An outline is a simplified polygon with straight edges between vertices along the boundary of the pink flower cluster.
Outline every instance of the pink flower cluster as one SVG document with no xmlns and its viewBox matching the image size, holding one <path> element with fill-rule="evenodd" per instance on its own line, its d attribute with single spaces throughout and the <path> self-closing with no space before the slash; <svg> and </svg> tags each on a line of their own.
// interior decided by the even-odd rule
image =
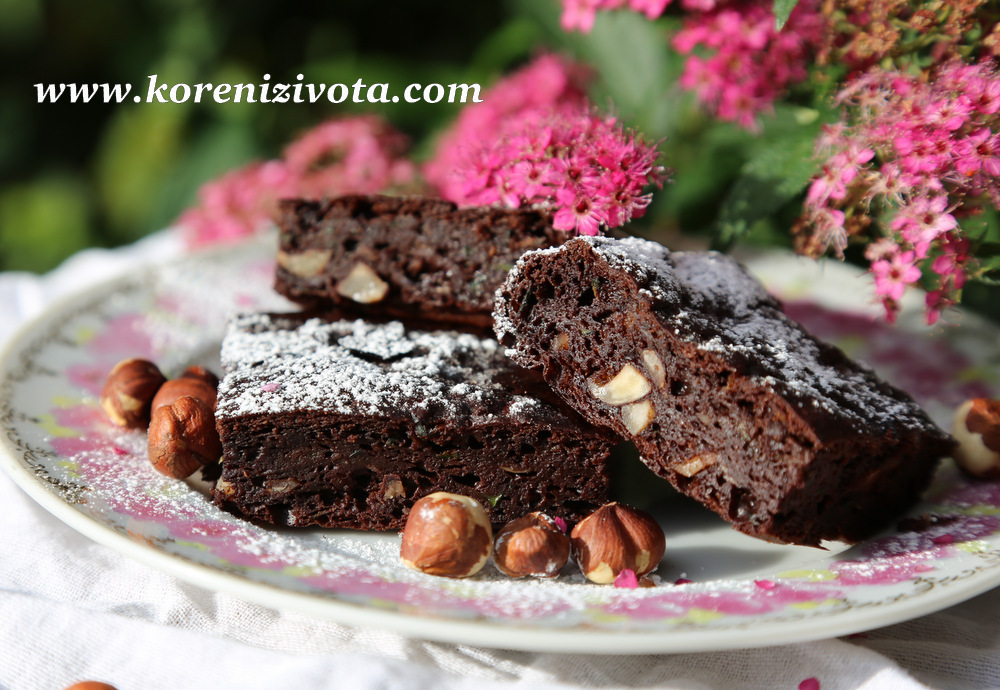
<svg viewBox="0 0 1000 690">
<path fill-rule="evenodd" d="M 411 161 L 404 157 L 409 147 L 409 139 L 378 117 L 370 115 L 328 121 L 309 130 L 286 147 L 283 154 L 284 163 L 296 180 L 296 194 L 306 197 L 320 197 L 352 193 L 374 193 L 403 186 L 412 181 L 416 171 Z"/>
<path fill-rule="evenodd" d="M 955 61 L 939 67 L 927 82 L 901 72 L 877 70 L 853 80 L 839 96 L 855 124 L 842 123 L 828 129 L 820 142 L 829 153 L 820 175 L 812 182 L 806 198 L 804 219 L 810 229 L 812 243 L 820 252 L 828 247 L 841 256 L 851 234 L 868 223 L 873 206 L 892 218 L 882 227 L 884 236 L 866 249 L 877 292 L 890 322 L 895 319 L 904 290 L 924 277 L 921 265 L 930 269 L 931 284 L 926 299 L 928 323 L 936 323 L 945 308 L 955 303 L 974 263 L 969 239 L 962 236 L 958 218 L 974 213 L 986 202 L 1000 208 L 1000 73 L 989 63 L 971 65 Z"/>
<path fill-rule="evenodd" d="M 805 80 L 808 75 L 808 61 L 814 48 L 823 37 L 826 23 L 814 0 L 801 0 L 780 32 L 776 30 L 770 0 L 737 0 L 712 4 L 710 11 L 691 14 L 682 29 L 673 38 L 672 45 L 680 53 L 688 56 L 679 82 L 682 88 L 693 91 L 700 103 L 719 119 L 735 122 L 749 129 L 756 129 L 758 113 L 771 111 L 774 102 L 792 84 Z"/>
<path fill-rule="evenodd" d="M 204 184 L 199 191 L 197 205 L 185 211 L 177 221 L 177 226 L 190 247 L 237 240 L 260 232 L 273 225 L 279 199 L 291 197 L 319 198 L 349 193 L 372 193 L 405 186 L 414 181 L 415 169 L 410 161 L 402 157 L 408 146 L 406 138 L 375 115 L 327 121 L 306 132 L 286 148 L 281 159 L 253 163 Z"/>
<path fill-rule="evenodd" d="M 596 17 L 597 11 L 605 11 L 616 10 L 627 7 L 627 9 L 644 14 L 649 19 L 655 19 L 661 15 L 672 0 L 562 0 L 561 26 L 566 31 L 578 30 L 583 33 L 588 33 L 592 30 Z"/>
<path fill-rule="evenodd" d="M 254 162 L 237 170 L 231 171 L 202 185 L 198 192 L 198 203 L 184 211 L 174 226 L 181 232 L 188 247 L 195 247 L 219 243 L 234 242 L 242 238 L 262 232 L 273 224 L 278 199 L 290 194 L 293 186 L 288 170 L 280 161 Z"/>
<path fill-rule="evenodd" d="M 596 114 L 566 72 L 561 82 L 566 88 L 560 101 L 538 102 L 536 94 L 540 89 L 536 81 L 524 78 L 539 69 L 571 69 L 565 63 L 544 57 L 538 62 L 499 84 L 484 97 L 484 103 L 468 107 L 452 132 L 445 137 L 434 161 L 427 168 L 426 176 L 439 187 L 442 195 L 460 204 L 475 205 L 501 204 L 508 207 L 539 206 L 554 209 L 553 224 L 558 229 L 589 235 L 597 234 L 601 226 L 616 227 L 644 214 L 651 197 L 643 191 L 648 184 L 661 184 L 666 172 L 656 164 L 657 148 L 622 127 L 613 118 Z"/>
<path fill-rule="evenodd" d="M 499 81 L 483 94 L 483 102 L 465 107 L 448 130 L 439 138 L 434 157 L 422 167 L 423 177 L 447 199 L 463 198 L 464 176 L 456 174 L 456 170 L 466 165 L 511 119 L 530 111 L 544 111 L 556 108 L 584 107 L 587 103 L 586 86 L 589 74 L 583 67 L 552 54 L 543 54 L 526 66 Z"/>
</svg>

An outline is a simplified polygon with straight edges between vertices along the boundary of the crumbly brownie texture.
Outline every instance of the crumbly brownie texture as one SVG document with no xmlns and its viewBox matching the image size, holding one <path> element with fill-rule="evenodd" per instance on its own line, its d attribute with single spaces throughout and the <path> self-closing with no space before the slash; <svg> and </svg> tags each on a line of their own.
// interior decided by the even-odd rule
<svg viewBox="0 0 1000 690">
<path fill-rule="evenodd" d="M 527 250 L 558 245 L 569 236 L 552 228 L 549 216 L 540 211 L 473 207 L 460 209 L 448 201 L 425 198 L 352 195 L 325 201 L 288 200 L 282 201 L 276 290 L 292 300 L 315 308 L 331 304 L 352 309 L 362 315 L 388 315 L 405 320 L 414 317 L 490 327 L 494 293 L 516 260 Z"/>
<path fill-rule="evenodd" d="M 508 354 L 522 365 L 541 369 L 546 380 L 584 417 L 634 441 L 647 465 L 684 493 L 697 499 L 749 535 L 784 542 L 818 546 L 822 540 L 857 541 L 871 535 L 914 502 L 930 481 L 939 457 L 951 450 L 951 442 L 904 392 L 897 390 L 835 348 L 812 337 L 783 313 L 780 303 L 735 261 L 717 253 L 672 253 L 656 243 L 638 239 L 579 238 L 561 248 L 525 254 L 498 293 L 495 329 Z"/>
<path fill-rule="evenodd" d="M 232 319 L 220 353 L 226 374 L 219 390 L 216 418 L 224 449 L 221 477 L 214 487 L 214 502 L 237 515 L 274 524 L 383 530 L 400 529 L 414 500 L 438 490 L 470 495 L 483 503 L 497 526 L 537 509 L 576 520 L 607 500 L 607 457 L 617 438 L 586 423 L 551 392 L 537 373 L 521 369 L 507 360 L 495 340 L 459 332 L 406 330 L 399 321 L 375 325 L 361 320 L 330 321 L 298 315 L 247 314 Z"/>
</svg>

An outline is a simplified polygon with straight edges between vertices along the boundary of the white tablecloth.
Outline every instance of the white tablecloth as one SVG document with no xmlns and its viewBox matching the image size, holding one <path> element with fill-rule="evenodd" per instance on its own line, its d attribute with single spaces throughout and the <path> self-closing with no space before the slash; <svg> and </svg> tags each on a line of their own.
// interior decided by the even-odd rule
<svg viewBox="0 0 1000 690">
<path fill-rule="evenodd" d="M 191 585 L 132 561 L 74 532 L 28 498 L 5 474 L 0 477 L 0 689 L 57 689 L 84 679 L 100 679 L 123 690 L 167 688 L 431 688 L 435 690 L 512 688 L 798 688 L 805 679 L 816 679 L 821 689 L 1000 688 L 1000 589 L 945 611 L 850 638 L 738 651 L 675 655 L 585 656 L 505 651 L 410 640 L 389 632 L 350 628 L 287 611 L 274 610 Z M 160 233 L 129 247 L 112 251 L 91 250 L 77 255 L 45 277 L 21 273 L 0 274 L 0 341 L 5 341 L 21 322 L 40 313 L 52 300 L 124 271 L 183 252 L 171 234 Z"/>
</svg>

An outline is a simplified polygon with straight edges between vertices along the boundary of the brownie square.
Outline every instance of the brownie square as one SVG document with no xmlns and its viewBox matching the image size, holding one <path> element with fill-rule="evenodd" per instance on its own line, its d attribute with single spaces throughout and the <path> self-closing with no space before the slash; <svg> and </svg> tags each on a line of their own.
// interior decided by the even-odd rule
<svg viewBox="0 0 1000 690">
<path fill-rule="evenodd" d="M 285 200 L 281 207 L 276 291 L 309 308 L 335 307 L 352 310 L 359 315 L 429 320 L 490 328 L 494 293 L 516 260 L 526 250 L 554 246 L 568 239 L 568 235 L 553 228 L 548 215 L 539 210 L 514 210 L 486 207 L 459 208 L 451 202 L 430 198 L 351 195 L 325 201 Z"/>
<path fill-rule="evenodd" d="M 640 239 L 578 238 L 558 248 L 525 254 L 497 295 L 495 331 L 516 363 L 540 370 L 551 386 L 588 420 L 633 441 L 647 465 L 682 492 L 698 500 L 747 534 L 775 541 L 819 546 L 822 540 L 858 541 L 877 531 L 914 502 L 929 484 L 939 458 L 950 451 L 952 442 L 909 397 L 831 345 L 819 341 L 784 314 L 781 304 L 735 260 L 715 252 L 673 253 L 658 244 Z"/>
<path fill-rule="evenodd" d="M 315 317 L 308 314 L 244 314 L 231 320 L 221 351 L 225 375 L 218 392 L 217 423 L 224 449 L 220 477 L 214 489 L 214 502 L 236 515 L 278 525 L 388 530 L 401 529 L 411 504 L 423 495 L 440 490 L 466 494 L 481 501 L 497 526 L 537 509 L 575 521 L 607 500 L 607 458 L 617 438 L 587 423 L 553 394 L 536 373 L 521 369 L 505 358 L 495 339 L 458 331 L 409 329 L 399 322 L 378 323 Z"/>
</svg>

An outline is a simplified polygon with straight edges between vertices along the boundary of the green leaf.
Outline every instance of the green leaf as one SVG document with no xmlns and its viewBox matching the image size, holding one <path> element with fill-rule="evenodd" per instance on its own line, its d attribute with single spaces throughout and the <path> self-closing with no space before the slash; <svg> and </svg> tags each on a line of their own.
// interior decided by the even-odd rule
<svg viewBox="0 0 1000 690">
<path fill-rule="evenodd" d="M 1000 246 L 996 243 L 985 243 L 978 248 L 976 254 L 978 261 L 978 268 L 974 273 L 969 276 L 969 280 L 989 285 L 1000 285 Z"/>
<path fill-rule="evenodd" d="M 993 259 L 989 263 L 982 261 L 983 265 L 995 266 L 1000 269 L 1000 242 L 984 242 L 977 245 L 975 251 L 976 257 L 981 260 L 988 259 Z"/>
<path fill-rule="evenodd" d="M 819 119 L 812 120 L 805 125 L 795 126 L 795 115 L 791 114 L 793 119 L 777 118 L 772 122 L 756 150 L 742 167 L 741 172 L 722 203 L 715 229 L 714 245 L 717 249 L 727 250 L 740 238 L 748 233 L 756 222 L 776 212 L 803 191 L 819 168 L 819 164 L 813 154 Z"/>
<path fill-rule="evenodd" d="M 781 30 L 796 6 L 799 0 L 774 0 L 773 5 L 773 13 L 775 17 L 775 26 L 777 30 Z"/>
<path fill-rule="evenodd" d="M 970 281 L 980 283 L 984 285 L 995 287 L 1000 287 L 1000 270 L 993 275 L 983 274 L 969 278 Z"/>
<path fill-rule="evenodd" d="M 683 67 L 683 57 L 671 50 L 664 28 L 673 24 L 679 25 L 679 20 L 668 17 L 654 22 L 635 12 L 599 12 L 591 33 L 565 32 L 560 26 L 560 4 L 552 1 L 515 0 L 513 4 L 520 14 L 531 19 L 541 28 L 546 44 L 558 52 L 569 52 L 574 59 L 596 68 L 597 78 L 591 93 L 592 101 L 604 110 L 610 109 L 626 123 L 653 139 L 671 135 L 680 100 L 674 87 Z"/>
</svg>

